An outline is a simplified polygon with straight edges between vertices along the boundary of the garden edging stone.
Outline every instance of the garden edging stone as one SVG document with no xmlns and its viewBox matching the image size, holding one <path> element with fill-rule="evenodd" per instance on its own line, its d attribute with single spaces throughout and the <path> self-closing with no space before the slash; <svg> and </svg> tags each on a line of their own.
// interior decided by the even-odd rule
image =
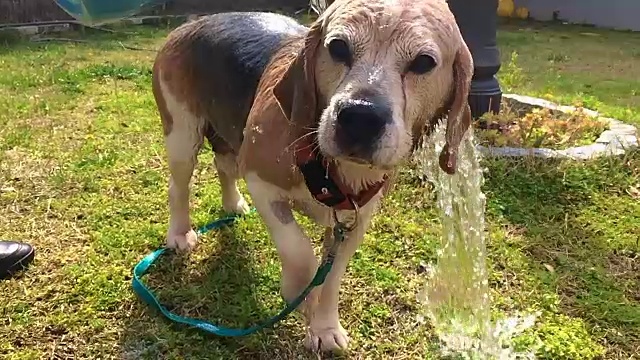
<svg viewBox="0 0 640 360">
<path fill-rule="evenodd" d="M 587 109 L 582 110 L 587 114 L 600 119 L 608 123 L 609 129 L 604 131 L 594 143 L 588 145 L 573 147 L 561 150 L 541 148 L 497 147 L 477 145 L 477 149 L 483 156 L 496 157 L 502 156 L 511 157 L 524 157 L 529 156 L 545 158 L 567 158 L 577 160 L 586 160 L 602 156 L 610 156 L 623 155 L 628 149 L 639 147 L 638 131 L 635 127 L 619 120 L 600 116 L 598 112 Z M 554 111 L 566 113 L 571 113 L 577 109 L 572 106 L 563 106 L 538 98 L 514 94 L 503 94 L 503 101 L 509 102 L 518 107 L 524 108 L 528 110 L 544 108 Z"/>
</svg>

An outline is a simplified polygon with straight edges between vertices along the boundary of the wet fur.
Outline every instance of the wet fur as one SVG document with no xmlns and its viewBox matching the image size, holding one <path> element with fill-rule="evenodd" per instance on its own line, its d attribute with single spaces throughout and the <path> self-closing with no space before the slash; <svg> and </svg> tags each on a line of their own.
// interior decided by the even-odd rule
<svg viewBox="0 0 640 360">
<path fill-rule="evenodd" d="M 155 63 L 154 72 L 154 90 L 158 90 L 160 77 L 177 85 L 172 91 L 182 96 L 183 100 L 193 104 L 194 114 L 203 119 L 203 130 L 207 138 L 222 148 L 223 152 L 230 151 L 237 154 L 243 139 L 243 133 L 247 118 L 253 102 L 258 83 L 268 63 L 284 42 L 303 37 L 308 29 L 290 17 L 269 13 L 238 13 L 232 12 L 203 17 L 196 21 L 184 24 L 172 32 L 160 51 Z M 164 125 L 166 134 L 170 133 L 173 120 L 168 119 Z"/>
<path fill-rule="evenodd" d="M 191 250 L 198 239 L 190 224 L 189 185 L 199 150 L 205 138 L 212 144 L 222 192 L 223 207 L 227 212 L 246 213 L 249 206 L 237 189 L 237 180 L 244 178 L 255 206 L 264 221 L 275 244 L 282 264 L 281 291 L 286 300 L 293 300 L 310 281 L 318 266 L 311 242 L 292 216 L 294 210 L 304 213 L 326 229 L 323 243 L 325 254 L 332 242 L 331 229 L 334 224 L 332 210 L 314 201 L 295 165 L 294 149 L 301 140 L 318 136 L 319 149 L 335 163 L 343 182 L 355 192 L 386 175 L 392 178 L 373 199 L 359 210 L 357 226 L 347 237 L 336 255 L 334 266 L 323 286 L 314 289 L 300 308 L 307 321 L 306 346 L 314 351 L 347 349 L 349 338 L 339 319 L 338 305 L 340 284 L 350 259 L 361 242 L 381 199 L 392 187 L 396 169 L 440 118 L 448 114 L 446 145 L 440 156 L 441 168 L 450 173 L 454 172 L 457 147 L 470 122 L 467 99 L 472 70 L 471 56 L 444 0 L 338 0 L 308 28 L 285 16 L 265 13 L 226 13 L 213 15 L 181 26 L 170 34 L 154 63 L 153 90 L 163 124 L 170 172 L 169 193 L 170 214 L 167 246 L 183 250 Z M 342 158 L 341 150 L 334 145 L 336 104 L 375 88 L 381 89 L 394 109 L 393 124 L 382 137 L 372 164 L 362 165 Z M 349 70 L 332 61 L 326 49 L 327 38 L 334 35 L 341 35 L 361 44 L 362 59 Z M 412 51 L 432 51 L 440 63 L 438 70 L 425 77 L 399 75 L 398 63 L 415 56 Z M 351 222 L 355 215 L 349 211 L 337 211 L 339 221 Z"/>
</svg>

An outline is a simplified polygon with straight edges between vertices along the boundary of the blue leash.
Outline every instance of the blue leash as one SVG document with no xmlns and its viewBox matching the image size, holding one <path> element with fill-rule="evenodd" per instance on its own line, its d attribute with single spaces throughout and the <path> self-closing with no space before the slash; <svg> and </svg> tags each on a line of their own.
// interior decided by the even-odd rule
<svg viewBox="0 0 640 360">
<path fill-rule="evenodd" d="M 160 311 L 163 315 L 172 321 L 194 327 L 209 333 L 220 336 L 233 337 L 246 336 L 271 327 L 283 319 L 296 309 L 305 299 L 312 289 L 322 284 L 325 280 L 333 265 L 337 248 L 344 240 L 346 228 L 339 221 L 333 230 L 333 243 L 327 254 L 326 258 L 318 269 L 314 277 L 310 283 L 294 301 L 287 305 L 280 313 L 257 325 L 243 329 L 228 328 L 212 324 L 200 319 L 191 318 L 180 316 L 166 309 L 143 283 L 141 279 L 147 272 L 149 268 L 168 248 L 162 247 L 144 257 L 134 268 L 133 273 L 132 286 L 137 295 L 146 303 L 153 308 Z M 239 216 L 235 215 L 218 219 L 198 229 L 198 235 L 227 226 L 233 225 Z"/>
</svg>

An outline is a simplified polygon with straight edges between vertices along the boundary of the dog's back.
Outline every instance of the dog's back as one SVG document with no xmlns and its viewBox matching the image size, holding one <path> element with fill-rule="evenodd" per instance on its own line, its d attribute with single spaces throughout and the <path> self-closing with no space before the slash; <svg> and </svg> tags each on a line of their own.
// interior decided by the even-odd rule
<svg viewBox="0 0 640 360">
<path fill-rule="evenodd" d="M 162 117 L 165 135 L 169 134 L 177 122 L 191 120 L 178 118 L 183 111 L 200 124 L 181 124 L 185 126 L 199 126 L 198 132 L 208 138 L 215 151 L 237 153 L 243 138 L 243 132 L 261 75 L 273 55 L 287 39 L 304 35 L 308 29 L 291 18 L 273 13 L 247 12 L 230 12 L 211 15 L 183 25 L 172 31 L 157 57 L 153 68 L 153 91 Z"/>
</svg>

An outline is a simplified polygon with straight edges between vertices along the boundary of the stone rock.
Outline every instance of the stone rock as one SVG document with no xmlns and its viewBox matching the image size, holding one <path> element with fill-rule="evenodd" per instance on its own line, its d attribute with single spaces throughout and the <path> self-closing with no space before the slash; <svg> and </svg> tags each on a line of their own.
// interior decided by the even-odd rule
<svg viewBox="0 0 640 360">
<path fill-rule="evenodd" d="M 638 131 L 634 126 L 628 124 L 620 123 L 615 124 L 614 122 L 614 124 L 610 124 L 610 130 L 618 134 L 633 135 L 637 135 Z"/>
<path fill-rule="evenodd" d="M 639 147 L 638 130 L 633 126 L 616 119 L 600 117 L 598 112 L 588 109 L 582 109 L 586 114 L 593 117 L 597 117 L 609 123 L 609 129 L 603 132 L 593 144 L 560 150 L 541 148 L 490 147 L 477 145 L 477 149 L 484 156 L 496 156 L 519 157 L 532 156 L 546 158 L 568 158 L 578 160 L 586 160 L 601 156 L 612 156 L 624 154 L 630 148 Z M 558 105 L 546 100 L 533 97 L 514 94 L 503 94 L 503 98 L 510 106 L 518 111 L 529 112 L 534 109 L 546 108 L 554 112 L 570 113 L 576 111 L 576 107 Z"/>
<path fill-rule="evenodd" d="M 607 144 L 616 142 L 620 144 L 620 146 L 630 147 L 631 146 L 638 146 L 638 139 L 634 133 L 621 132 L 612 129 L 604 131 L 596 141 L 598 143 L 602 143 Z"/>
</svg>

